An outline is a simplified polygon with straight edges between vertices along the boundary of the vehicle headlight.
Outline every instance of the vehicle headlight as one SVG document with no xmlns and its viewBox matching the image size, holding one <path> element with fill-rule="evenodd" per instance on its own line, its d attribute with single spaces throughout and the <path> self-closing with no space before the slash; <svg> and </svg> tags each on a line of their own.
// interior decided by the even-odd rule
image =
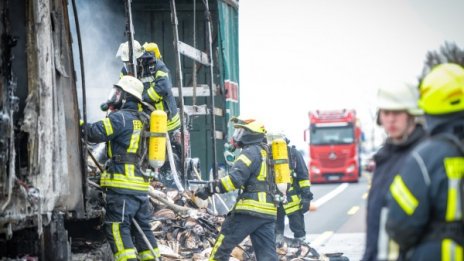
<svg viewBox="0 0 464 261">
<path fill-rule="evenodd" d="M 351 165 L 348 167 L 347 166 L 346 172 L 354 172 L 355 168 L 355 165 L 353 164 Z"/>
<path fill-rule="evenodd" d="M 319 174 L 321 172 L 319 168 L 313 165 L 312 165 L 310 169 L 312 173 Z"/>
</svg>

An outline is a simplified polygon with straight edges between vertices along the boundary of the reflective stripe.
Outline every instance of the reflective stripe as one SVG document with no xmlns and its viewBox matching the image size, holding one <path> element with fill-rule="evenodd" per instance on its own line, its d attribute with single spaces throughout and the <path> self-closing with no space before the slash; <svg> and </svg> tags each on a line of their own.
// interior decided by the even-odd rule
<svg viewBox="0 0 464 261">
<path fill-rule="evenodd" d="M 155 257 L 161 257 L 160 252 L 158 248 L 154 248 L 153 251 L 155 252 L 156 256 L 153 256 L 153 255 L 151 250 L 146 250 L 139 253 L 139 257 L 141 261 L 150 260 L 155 259 Z"/>
<path fill-rule="evenodd" d="M 452 221 L 461 220 L 463 216 L 463 213 L 461 213 L 461 205 L 464 202 L 461 202 L 460 187 L 460 182 L 464 175 L 464 158 L 458 157 L 452 158 L 445 158 L 444 161 L 445 169 L 448 180 L 447 206 L 446 213 L 446 221 Z"/>
<path fill-rule="evenodd" d="M 143 128 L 143 123 L 139 120 L 133 120 L 133 133 L 131 136 L 131 138 L 129 146 L 127 150 L 128 153 L 136 153 L 139 147 L 141 131 Z"/>
<path fill-rule="evenodd" d="M 118 253 L 124 250 L 124 246 L 120 232 L 120 223 L 115 222 L 113 223 L 112 224 L 112 237 L 113 235 L 115 245 Z"/>
<path fill-rule="evenodd" d="M 106 118 L 102 120 L 105 130 L 107 136 L 109 136 L 113 134 L 113 130 L 111 122 L 109 118 Z"/>
<path fill-rule="evenodd" d="M 221 245 L 224 238 L 224 235 L 222 234 L 220 234 L 211 252 L 211 254 L 209 260 L 210 261 L 216 261 L 215 257 L 213 256 L 216 254 L 217 250 Z"/>
<path fill-rule="evenodd" d="M 117 252 L 114 256 L 114 260 L 117 261 L 125 261 L 129 259 L 135 259 L 137 258 L 135 249 L 134 248 L 130 248 Z"/>
<path fill-rule="evenodd" d="M 262 160 L 259 175 L 257 176 L 257 180 L 262 181 L 266 180 L 267 172 L 267 154 L 265 150 L 261 150 L 261 154 Z"/>
<path fill-rule="evenodd" d="M 171 131 L 178 128 L 180 125 L 181 124 L 179 114 L 177 113 L 176 115 L 169 120 L 168 119 L 167 126 L 167 130 L 170 131 Z"/>
<path fill-rule="evenodd" d="M 168 77 L 168 73 L 164 72 L 165 71 L 158 70 L 155 75 L 155 79 L 156 79 L 160 77 Z"/>
<path fill-rule="evenodd" d="M 125 168 L 125 175 L 132 177 L 135 175 L 135 168 L 134 164 L 124 164 Z"/>
<path fill-rule="evenodd" d="M 244 199 L 246 200 L 241 200 L 237 203 L 236 208 L 236 210 L 243 210 L 255 212 L 260 213 L 267 214 L 275 216 L 277 214 L 277 210 L 274 204 L 272 203 L 267 203 L 254 200 L 250 199 Z"/>
<path fill-rule="evenodd" d="M 415 196 L 413 195 L 404 182 L 401 176 L 400 175 L 396 175 L 393 182 L 390 186 L 390 193 L 391 191 L 393 197 L 406 214 L 411 215 L 413 214 L 419 203 Z"/>
<path fill-rule="evenodd" d="M 463 247 L 454 242 L 453 240 L 447 238 L 442 241 L 441 254 L 441 260 L 444 261 L 462 261 L 464 257 L 463 252 Z"/>
<path fill-rule="evenodd" d="M 311 184 L 309 180 L 300 180 L 298 183 L 300 188 L 309 187 Z"/>
<path fill-rule="evenodd" d="M 142 83 L 146 83 L 154 81 L 156 79 L 152 76 L 148 76 L 144 77 L 141 77 L 140 80 Z"/>
<path fill-rule="evenodd" d="M 231 176 L 227 176 L 222 178 L 221 179 L 221 183 L 225 190 L 226 191 L 228 192 L 236 190 L 236 188 L 233 183 L 230 177 Z"/>
<path fill-rule="evenodd" d="M 252 162 L 251 161 L 246 155 L 242 154 L 235 160 L 237 161 L 241 160 L 248 168 L 250 166 Z"/>
<path fill-rule="evenodd" d="M 146 182 L 143 177 L 133 176 L 129 176 L 122 174 L 111 174 L 104 171 L 101 176 L 100 185 L 103 187 L 107 187 L 120 188 L 139 191 L 147 191 L 150 184 L 148 180 Z"/>
<path fill-rule="evenodd" d="M 301 200 L 299 196 L 297 195 L 292 195 L 291 198 L 291 202 L 289 202 L 284 205 L 285 213 L 288 215 L 293 213 L 299 210 L 300 210 L 300 204 Z"/>
<path fill-rule="evenodd" d="M 266 203 L 267 201 L 266 192 L 258 192 L 258 201 L 261 202 Z"/>
<path fill-rule="evenodd" d="M 155 86 L 153 82 L 148 89 L 147 92 L 147 93 L 151 100 L 155 102 L 159 102 L 162 98 L 155 90 L 154 86 Z"/>
<path fill-rule="evenodd" d="M 108 141 L 107 148 L 107 153 L 109 158 L 111 158 L 113 154 L 112 151 L 111 143 L 112 142 Z"/>
</svg>

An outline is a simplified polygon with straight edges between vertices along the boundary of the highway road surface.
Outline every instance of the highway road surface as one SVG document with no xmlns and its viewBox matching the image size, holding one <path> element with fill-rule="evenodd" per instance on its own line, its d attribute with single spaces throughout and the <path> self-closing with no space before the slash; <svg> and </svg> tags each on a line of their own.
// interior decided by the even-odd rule
<svg viewBox="0 0 464 261">
<path fill-rule="evenodd" d="M 345 256 L 352 260 L 357 261 L 361 259 L 364 250 L 365 234 L 365 220 L 368 190 L 369 188 L 370 173 L 365 173 L 361 178 L 359 183 L 312 184 L 311 190 L 314 195 L 314 199 L 311 203 L 317 205 L 317 210 L 305 213 L 305 221 L 307 236 L 312 244 L 309 244 L 320 253 L 343 252 Z M 285 236 L 289 237 L 293 237 L 293 233 L 289 229 L 287 219 L 286 223 Z"/>
</svg>

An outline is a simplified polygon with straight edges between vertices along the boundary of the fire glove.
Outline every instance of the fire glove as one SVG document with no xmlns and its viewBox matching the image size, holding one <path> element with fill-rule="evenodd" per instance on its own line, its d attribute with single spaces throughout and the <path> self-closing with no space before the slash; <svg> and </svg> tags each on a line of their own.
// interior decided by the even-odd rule
<svg viewBox="0 0 464 261">
<path fill-rule="evenodd" d="M 310 204 L 310 200 L 308 199 L 303 198 L 300 204 L 301 204 L 301 208 L 304 214 L 305 213 L 308 211 L 309 211 Z"/>
<path fill-rule="evenodd" d="M 204 200 L 205 200 L 210 196 L 213 194 L 210 190 L 208 186 L 205 186 L 200 188 L 195 192 L 195 196 Z"/>
</svg>

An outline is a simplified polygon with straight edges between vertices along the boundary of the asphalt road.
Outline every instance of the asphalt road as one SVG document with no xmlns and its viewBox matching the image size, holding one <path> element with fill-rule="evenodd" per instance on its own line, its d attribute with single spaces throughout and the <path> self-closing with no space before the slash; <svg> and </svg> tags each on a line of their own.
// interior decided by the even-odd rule
<svg viewBox="0 0 464 261">
<path fill-rule="evenodd" d="M 307 235 L 311 243 L 311 246 L 321 253 L 343 252 L 345 256 L 352 260 L 360 260 L 364 251 L 365 231 L 365 218 L 367 199 L 367 194 L 369 187 L 370 173 L 365 173 L 361 178 L 359 183 L 312 184 L 311 190 L 314 195 L 312 203 L 317 206 L 317 210 L 312 212 L 307 212 L 305 216 L 305 223 Z M 290 230 L 287 223 L 285 233 L 286 236 L 293 237 L 293 233 Z"/>
</svg>

